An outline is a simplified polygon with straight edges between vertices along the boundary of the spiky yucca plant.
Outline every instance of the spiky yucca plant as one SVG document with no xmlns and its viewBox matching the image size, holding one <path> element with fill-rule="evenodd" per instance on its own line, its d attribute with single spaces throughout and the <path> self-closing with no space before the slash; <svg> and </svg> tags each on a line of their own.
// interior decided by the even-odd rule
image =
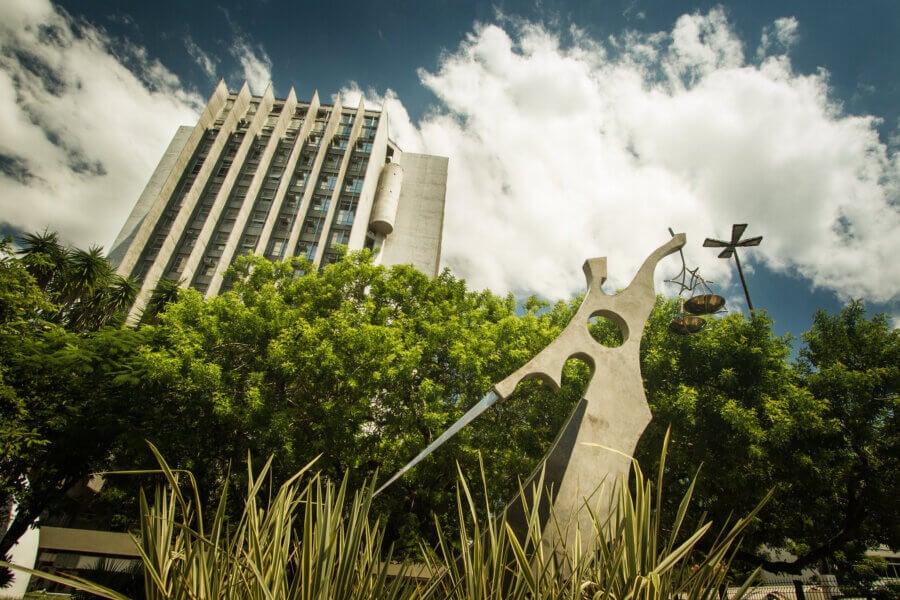
<svg viewBox="0 0 900 600">
<path fill-rule="evenodd" d="M 674 524 L 661 524 L 665 447 L 655 483 L 647 479 L 635 462 L 633 492 L 625 481 L 618 482 L 612 496 L 615 507 L 607 521 L 594 520 L 598 542 L 583 541 L 586 548 L 545 547 L 538 506 L 526 507 L 527 540 L 521 541 L 503 515 L 484 518 L 478 509 L 466 480 L 460 472 L 457 494 L 459 533 L 455 540 L 438 526 L 438 547 L 424 548 L 426 580 L 407 578 L 403 567 L 390 566 L 390 551 L 384 552 L 384 526 L 370 515 L 373 485 L 350 494 L 345 480 L 338 486 L 306 467 L 261 502 L 271 460 L 256 475 L 248 466 L 248 487 L 239 521 L 234 525 L 227 520 L 227 494 L 222 491 L 215 513 L 207 524 L 200 506 L 200 492 L 191 473 L 172 470 L 154 447 L 165 484 L 157 487 L 152 504 L 141 495 L 141 536 L 135 538 L 144 566 L 145 598 L 150 599 L 221 599 L 318 600 L 357 599 L 536 600 L 598 600 L 713 599 L 725 585 L 741 534 L 758 510 L 726 527 L 701 552 L 697 549 L 712 527 L 707 523 L 690 532 L 682 532 L 694 485 L 683 496 Z M 71 578 L 30 571 L 36 575 L 108 598 L 123 600 L 123 595 L 76 577 Z M 752 574 L 732 599 L 741 597 L 753 578 Z"/>
<path fill-rule="evenodd" d="M 461 600 L 519 599 L 540 600 L 603 600 L 716 599 L 729 582 L 732 561 L 739 547 L 741 534 L 757 515 L 762 503 L 747 516 L 723 527 L 714 540 L 698 552 L 698 547 L 711 530 L 712 524 L 707 522 L 688 533 L 682 532 L 694 487 L 693 481 L 683 496 L 674 523 L 662 523 L 663 476 L 669 436 L 665 439 L 655 486 L 634 460 L 634 491 L 630 490 L 627 479 L 616 483 L 611 496 L 614 508 L 606 520 L 594 519 L 595 541 L 576 539 L 576 548 L 566 548 L 561 542 L 549 548 L 545 542 L 539 506 L 526 507 L 526 541 L 522 541 L 503 515 L 496 519 L 479 519 L 468 483 L 460 472 L 457 496 L 460 523 L 469 523 L 468 527 L 461 526 L 458 540 L 453 544 L 438 526 L 439 544 L 433 551 L 426 550 L 428 566 L 435 575 L 427 597 Z M 758 569 L 730 594 L 732 600 L 741 598 L 758 574 Z M 564 529 L 569 523 L 557 523 L 551 509 L 549 524 Z M 544 488 L 540 478 L 536 484 L 536 491 Z"/>
</svg>

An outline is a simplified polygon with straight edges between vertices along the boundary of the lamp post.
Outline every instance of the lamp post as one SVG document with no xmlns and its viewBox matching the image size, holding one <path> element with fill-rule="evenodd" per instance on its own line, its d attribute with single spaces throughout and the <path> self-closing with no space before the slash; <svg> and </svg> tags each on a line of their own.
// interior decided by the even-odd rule
<svg viewBox="0 0 900 600">
<path fill-rule="evenodd" d="M 747 228 L 747 224 L 734 224 L 732 228 L 732 233 L 730 241 L 723 241 L 710 238 L 706 238 L 703 244 L 704 247 L 717 247 L 725 249 L 717 256 L 726 260 L 733 255 L 735 260 L 750 312 L 754 315 L 754 308 L 750 296 L 737 251 L 737 247 L 743 247 L 758 246 L 762 240 L 762 236 L 741 240 L 741 236 Z"/>
</svg>

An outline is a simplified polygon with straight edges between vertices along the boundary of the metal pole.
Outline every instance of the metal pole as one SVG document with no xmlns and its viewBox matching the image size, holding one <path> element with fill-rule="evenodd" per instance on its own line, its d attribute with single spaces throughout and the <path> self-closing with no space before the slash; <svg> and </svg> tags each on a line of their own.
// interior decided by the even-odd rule
<svg viewBox="0 0 900 600">
<path fill-rule="evenodd" d="M 751 315 L 755 314 L 754 310 L 747 286 L 739 259 L 737 249 L 735 248 L 733 253 L 737 266 L 740 278 L 745 294 L 747 302 Z"/>
</svg>

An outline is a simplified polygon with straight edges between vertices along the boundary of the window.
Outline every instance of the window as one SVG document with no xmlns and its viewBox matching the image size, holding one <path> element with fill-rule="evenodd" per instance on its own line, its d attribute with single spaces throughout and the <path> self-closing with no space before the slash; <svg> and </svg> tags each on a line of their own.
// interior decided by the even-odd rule
<svg viewBox="0 0 900 600">
<path fill-rule="evenodd" d="M 364 158 L 358 158 L 354 157 L 351 161 L 349 168 L 349 172 L 353 174 L 363 174 L 366 168 L 368 160 Z"/>
<path fill-rule="evenodd" d="M 372 142 L 357 142 L 356 150 L 362 153 L 367 153 L 365 154 L 371 153 L 373 146 Z"/>
<path fill-rule="evenodd" d="M 270 248 L 268 254 L 274 257 L 282 257 L 286 242 L 285 240 L 273 240 L 270 244 Z"/>
<path fill-rule="evenodd" d="M 352 225 L 353 223 L 358 200 L 354 199 L 346 199 L 342 198 L 339 205 L 335 222 L 340 225 Z"/>
<path fill-rule="evenodd" d="M 254 250 L 258 239 L 258 235 L 245 235 L 242 240 L 241 244 L 242 254 Z"/>
<path fill-rule="evenodd" d="M 266 217 L 266 213 L 263 211 L 255 211 L 252 217 L 251 222 L 251 227 L 262 227 L 265 223 Z"/>
<path fill-rule="evenodd" d="M 329 191 L 334 190 L 337 180 L 337 176 L 333 175 L 329 175 L 320 177 L 320 182 L 319 189 L 325 191 Z"/>
<path fill-rule="evenodd" d="M 305 242 L 300 242 L 297 246 L 297 250 L 296 254 L 305 258 L 310 261 L 314 261 L 317 250 L 317 244 L 312 244 Z"/>
<path fill-rule="evenodd" d="M 343 245 L 347 245 L 349 242 L 350 233 L 349 230 L 342 230 L 344 229 L 334 231 L 331 236 L 331 244 L 333 245 L 338 244 Z"/>
<path fill-rule="evenodd" d="M 350 178 L 346 183 L 344 188 L 346 192 L 358 194 L 361 193 L 362 186 L 363 184 L 363 180 L 359 178 Z"/>
<path fill-rule="evenodd" d="M 324 160 L 323 169 L 332 170 L 338 170 L 340 167 L 341 157 L 340 155 L 328 154 L 325 161 Z"/>
<path fill-rule="evenodd" d="M 333 264 L 334 263 L 339 262 L 340 258 L 340 253 L 331 251 L 326 253 L 323 259 L 323 265 Z"/>
<path fill-rule="evenodd" d="M 309 217 L 305 220 L 303 228 L 303 232 L 309 234 L 317 234 L 321 232 L 324 219 L 315 217 Z"/>
<path fill-rule="evenodd" d="M 327 211 L 329 207 L 330 203 L 330 199 L 326 197 L 322 196 L 314 196 L 312 199 L 311 210 L 322 211 Z"/>
</svg>

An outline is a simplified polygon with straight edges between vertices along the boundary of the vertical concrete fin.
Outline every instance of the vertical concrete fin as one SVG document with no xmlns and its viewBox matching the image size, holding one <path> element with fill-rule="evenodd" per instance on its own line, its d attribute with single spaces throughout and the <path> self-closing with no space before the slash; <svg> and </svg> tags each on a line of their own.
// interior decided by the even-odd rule
<svg viewBox="0 0 900 600">
<path fill-rule="evenodd" d="M 248 154 L 255 145 L 257 136 L 265 125 L 274 99 L 271 94 L 262 97 L 230 166 L 214 199 L 208 215 L 204 221 L 195 243 L 184 268 L 184 273 L 191 276 L 190 282 L 196 285 L 198 276 L 198 267 L 206 266 L 200 262 L 210 258 L 205 256 L 222 214 L 230 198 Z M 236 244 L 235 235 L 239 236 L 242 232 L 236 220 L 225 247 Z M 216 270 L 223 267 L 221 262 L 214 261 Z M 258 169 L 255 176 L 259 176 L 260 171 Z"/>
<path fill-rule="evenodd" d="M 271 82 L 269 82 L 266 87 L 262 95 L 264 99 L 270 102 L 274 102 L 274 93 L 273 86 Z"/>
<path fill-rule="evenodd" d="M 213 122 L 225 104 L 228 96 L 228 91 L 223 79 L 211 95 L 204 110 L 183 146 L 172 168 L 166 176 L 165 181 L 156 189 L 144 189 L 144 194 L 151 194 L 154 198 L 142 198 L 137 202 L 151 205 L 132 238 L 127 250 L 120 251 L 123 255 L 118 265 L 117 273 L 127 277 L 132 275 L 145 248 L 182 175 L 182 169 L 191 158 L 201 141 L 206 130 Z"/>
<path fill-rule="evenodd" d="M 265 234 L 264 228 L 257 233 L 251 217 L 261 202 L 261 191 L 270 173 L 273 158 L 281 143 L 282 138 L 292 117 L 296 102 L 291 102 L 289 98 L 284 104 L 272 129 L 270 137 L 259 158 L 259 162 L 244 198 L 225 248 L 220 258 L 215 271 L 210 280 L 205 296 L 212 297 L 219 293 L 223 282 L 225 270 L 242 250 L 240 244 L 244 235 L 257 235 L 257 243 L 254 250 L 261 242 L 265 244 L 269 240 L 262 241 Z M 274 105 L 274 97 L 268 92 L 264 97 L 260 108 L 261 118 L 260 123 L 262 127 L 267 127 L 271 112 Z M 270 214 L 275 205 L 276 190 L 269 207 Z M 286 172 L 282 169 L 280 187 L 283 187 Z"/>
</svg>

